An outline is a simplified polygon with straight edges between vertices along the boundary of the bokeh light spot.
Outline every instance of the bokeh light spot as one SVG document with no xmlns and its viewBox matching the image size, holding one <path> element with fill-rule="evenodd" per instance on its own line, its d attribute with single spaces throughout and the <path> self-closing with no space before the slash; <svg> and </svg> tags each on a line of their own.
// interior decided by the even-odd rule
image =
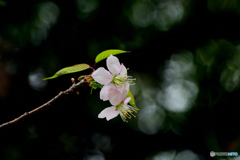
<svg viewBox="0 0 240 160">
<path fill-rule="evenodd" d="M 189 110 L 192 105 L 192 104 L 197 96 L 198 91 L 198 87 L 196 83 L 195 78 L 196 67 L 193 62 L 193 55 L 189 52 L 187 51 L 180 54 L 178 54 L 172 55 L 171 60 L 167 61 L 166 66 L 164 72 L 164 80 L 162 84 L 163 92 L 164 93 L 160 96 L 163 96 L 163 98 L 159 98 L 164 102 L 158 102 L 161 104 L 169 111 L 176 112 L 184 112 Z"/>
<path fill-rule="evenodd" d="M 220 78 L 220 81 L 223 86 L 226 90 L 226 91 L 231 92 L 238 88 L 239 88 L 240 84 L 240 45 L 235 47 L 236 49 L 236 53 L 232 53 L 232 58 L 227 61 L 227 63 L 226 67 L 223 71 Z"/>
<path fill-rule="evenodd" d="M 91 14 L 92 12 L 96 10 L 99 4 L 99 1 L 97 0 L 76 0 L 76 2 L 78 9 L 78 16 L 80 19 L 85 18 Z"/>
<path fill-rule="evenodd" d="M 146 27 L 152 25 L 153 25 L 162 31 L 167 31 L 173 27 L 175 25 L 181 22 L 184 18 L 186 10 L 189 4 L 189 1 L 187 0 L 176 1 L 172 0 L 154 1 L 143 1 L 139 0 L 134 4 L 133 5 L 131 13 L 129 16 L 132 23 L 137 26 L 142 27 Z"/>
<path fill-rule="evenodd" d="M 47 81 L 42 80 L 47 76 L 44 73 L 42 69 L 39 68 L 37 69 L 32 72 L 30 72 L 28 78 L 29 84 L 33 89 L 37 91 L 41 91 L 44 90 L 44 89 L 47 85 Z"/>
<path fill-rule="evenodd" d="M 164 122 L 165 114 L 163 110 L 157 106 L 155 105 L 147 105 L 149 106 L 145 106 L 142 110 L 141 108 L 141 112 L 138 113 L 138 125 L 140 130 L 146 134 L 153 135 L 151 134 L 156 134 L 160 128 L 163 124 Z"/>
<path fill-rule="evenodd" d="M 141 27 L 148 27 L 146 26 L 150 25 L 151 21 L 152 8 L 151 7 L 148 3 L 140 2 L 136 2 L 138 3 L 134 4 L 132 11 L 132 14 L 130 18 L 133 24 L 134 24 Z"/>
</svg>

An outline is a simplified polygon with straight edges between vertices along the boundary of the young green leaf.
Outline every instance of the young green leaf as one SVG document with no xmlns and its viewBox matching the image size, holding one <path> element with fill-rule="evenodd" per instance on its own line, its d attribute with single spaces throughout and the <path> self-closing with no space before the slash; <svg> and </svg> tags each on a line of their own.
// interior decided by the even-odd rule
<svg viewBox="0 0 240 160">
<path fill-rule="evenodd" d="M 93 87 L 95 88 L 93 89 L 102 88 L 103 86 L 104 85 L 97 83 L 99 82 L 93 81 L 91 83 L 90 81 L 90 85 Z"/>
<path fill-rule="evenodd" d="M 51 77 L 49 77 L 42 80 L 44 80 L 56 78 L 62 75 L 76 72 L 82 71 L 87 69 L 91 67 L 87 64 L 78 64 L 73 66 L 67 67 L 66 67 L 62 69 L 57 72 Z"/>
<path fill-rule="evenodd" d="M 137 110 L 139 110 L 136 105 L 135 102 L 133 95 L 129 89 L 128 95 L 127 93 L 127 97 L 130 97 L 132 99 L 128 102 Z"/>
<path fill-rule="evenodd" d="M 97 55 L 96 60 L 95 58 L 95 63 L 97 63 L 104 59 L 108 58 L 110 55 L 115 55 L 123 53 L 126 53 L 130 51 L 126 51 L 115 49 L 112 49 L 104 51 Z"/>
</svg>

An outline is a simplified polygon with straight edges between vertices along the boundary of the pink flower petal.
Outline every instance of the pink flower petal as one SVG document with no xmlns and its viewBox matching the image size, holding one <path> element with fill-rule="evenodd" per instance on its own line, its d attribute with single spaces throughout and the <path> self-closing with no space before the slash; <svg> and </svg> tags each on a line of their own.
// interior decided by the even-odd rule
<svg viewBox="0 0 240 160">
<path fill-rule="evenodd" d="M 130 97 L 129 97 L 125 99 L 124 103 L 126 106 L 131 99 Z"/>
<path fill-rule="evenodd" d="M 109 70 L 112 74 L 119 74 L 120 72 L 120 63 L 117 57 L 111 55 L 111 56 L 107 58 L 107 66 Z"/>
<path fill-rule="evenodd" d="M 104 86 L 103 87 L 100 92 L 100 99 L 104 101 L 108 100 L 109 98 L 108 97 L 108 93 L 111 88 L 116 89 L 118 88 L 114 85 L 115 84 L 109 83 Z"/>
<path fill-rule="evenodd" d="M 116 105 L 120 104 L 120 103 L 123 99 L 123 95 L 122 94 L 119 90 L 115 89 L 110 89 L 108 95 L 109 100 L 112 105 Z"/>
<path fill-rule="evenodd" d="M 110 72 L 105 69 L 106 68 L 101 67 L 99 68 L 95 71 L 94 71 L 92 75 L 93 79 L 99 83 L 104 85 L 111 82 L 113 78 L 113 77 Z"/>
<path fill-rule="evenodd" d="M 126 67 L 122 64 L 121 63 L 120 71 L 120 75 L 126 75 L 127 77 L 127 71 Z"/>
<path fill-rule="evenodd" d="M 112 106 L 113 107 L 108 107 L 103 110 L 99 113 L 98 118 L 105 118 L 105 116 L 108 122 L 109 120 L 115 118 L 119 113 L 116 109 L 116 107 Z"/>
</svg>

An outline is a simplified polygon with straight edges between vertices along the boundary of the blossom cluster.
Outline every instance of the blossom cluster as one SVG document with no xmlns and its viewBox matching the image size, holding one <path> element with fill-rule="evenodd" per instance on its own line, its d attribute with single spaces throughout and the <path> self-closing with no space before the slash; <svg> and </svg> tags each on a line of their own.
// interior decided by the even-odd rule
<svg viewBox="0 0 240 160">
<path fill-rule="evenodd" d="M 132 77 L 127 75 L 127 71 L 126 67 L 122 64 L 121 65 L 117 57 L 111 55 L 111 56 L 107 58 L 107 66 L 108 70 L 102 67 L 100 67 L 95 71 L 93 72 L 92 77 L 95 81 L 103 85 L 103 86 L 100 92 L 100 99 L 104 101 L 110 100 L 109 101 L 113 106 L 105 108 L 98 116 L 98 118 L 105 118 L 105 116 L 107 120 L 109 120 L 114 118 L 120 114 L 121 117 L 124 122 L 129 122 L 127 121 L 128 117 L 129 119 L 133 116 L 134 118 L 133 112 L 137 113 L 136 109 L 130 105 L 128 105 L 128 104 L 131 99 L 130 97 L 127 97 L 129 90 L 130 85 L 134 85 L 133 80 L 137 80 L 136 79 L 132 79 Z"/>
</svg>

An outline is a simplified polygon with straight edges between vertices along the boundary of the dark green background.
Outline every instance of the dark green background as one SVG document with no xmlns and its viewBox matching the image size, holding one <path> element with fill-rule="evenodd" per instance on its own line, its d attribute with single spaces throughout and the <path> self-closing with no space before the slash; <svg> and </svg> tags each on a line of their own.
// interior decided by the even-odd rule
<svg viewBox="0 0 240 160">
<path fill-rule="evenodd" d="M 135 0 L 120 1 L 86 0 L 62 1 L 22 1 L 0 0 L 0 123 L 6 122 L 47 102 L 61 91 L 65 90 L 71 86 L 71 77 L 77 79 L 80 75 L 89 74 L 89 70 L 60 77 L 52 80 L 42 81 L 42 79 L 51 76 L 62 68 L 81 63 L 92 65 L 97 54 L 108 49 L 119 49 L 131 51 L 131 53 L 118 55 L 120 62 L 130 69 L 128 74 L 137 78 L 136 85 L 131 87 L 140 111 L 136 114 L 137 118 L 129 120 L 129 123 L 123 123 L 119 116 L 112 120 L 98 119 L 97 115 L 106 107 L 110 106 L 110 102 L 104 102 L 99 99 L 99 90 L 94 90 L 92 96 L 88 86 L 79 89 L 80 94 L 71 96 L 56 102 L 52 107 L 37 114 L 16 125 L 9 126 L 0 130 L 0 159 L 7 160 L 35 160 L 52 159 L 75 160 L 81 159 L 88 160 L 112 160 L 135 159 L 153 160 L 170 159 L 178 160 L 189 159 L 195 160 L 214 159 L 231 159 L 231 157 L 210 157 L 210 151 L 221 152 L 239 152 L 240 139 L 239 118 L 240 109 L 239 105 L 240 65 L 240 2 L 236 0 Z M 106 61 L 102 61 L 96 67 L 105 66 Z"/>
</svg>

